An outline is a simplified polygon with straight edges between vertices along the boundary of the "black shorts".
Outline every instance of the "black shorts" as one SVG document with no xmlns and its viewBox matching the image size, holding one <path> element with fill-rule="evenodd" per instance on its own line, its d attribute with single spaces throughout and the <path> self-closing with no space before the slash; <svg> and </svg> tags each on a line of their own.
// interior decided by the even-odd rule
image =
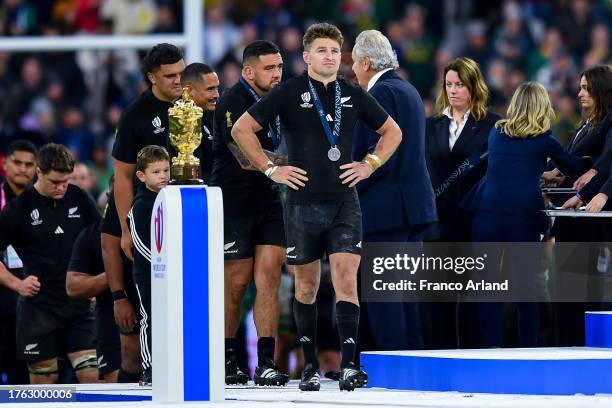
<svg viewBox="0 0 612 408">
<path fill-rule="evenodd" d="M 41 304 L 19 298 L 17 308 L 17 348 L 18 358 L 28 361 L 41 361 L 55 358 L 64 354 L 86 350 L 95 350 L 95 317 L 91 310 L 77 311 L 66 309 L 59 306 L 52 306 Z"/>
<path fill-rule="evenodd" d="M 292 265 L 304 265 L 321 258 L 324 251 L 329 255 L 336 253 L 346 253 L 361 254 L 362 228 L 362 216 L 359 202 L 356 196 L 353 200 L 340 202 L 296 203 L 285 203 L 284 219 L 287 242 L 287 264 Z"/>
<path fill-rule="evenodd" d="M 224 219 L 224 256 L 225 260 L 234 260 L 247 259 L 253 257 L 255 253 L 255 247 L 259 245 L 273 245 L 282 247 L 286 247 L 285 231 L 284 228 L 282 211 L 279 207 L 273 211 L 242 215 L 225 214 Z"/>
<path fill-rule="evenodd" d="M 121 362 L 121 349 L 119 333 L 119 329 L 115 322 L 114 313 L 114 306 L 111 298 L 97 303 L 96 314 L 96 329 L 98 366 L 100 376 L 103 376 L 120 368 Z"/>
</svg>

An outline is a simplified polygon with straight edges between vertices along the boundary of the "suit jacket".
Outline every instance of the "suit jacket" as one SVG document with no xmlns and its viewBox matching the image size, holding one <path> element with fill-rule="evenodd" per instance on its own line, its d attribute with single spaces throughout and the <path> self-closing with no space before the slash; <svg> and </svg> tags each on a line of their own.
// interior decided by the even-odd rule
<svg viewBox="0 0 612 408">
<path fill-rule="evenodd" d="M 387 162 L 367 179 L 356 185 L 362 210 L 363 228 L 364 233 L 433 222 L 437 220 L 434 197 L 425 161 L 424 144 L 424 127 L 425 115 L 422 99 L 414 87 L 391 70 L 384 73 L 370 90 L 371 94 L 398 124 L 402 132 L 402 141 L 396 151 Z M 373 152 L 381 136 L 360 121 L 354 130 L 353 149 L 354 160 L 361 160 L 369 152 Z"/>
<path fill-rule="evenodd" d="M 566 146 L 566 149 L 569 153 L 580 156 L 590 156 L 596 169 L 600 172 L 608 173 L 612 156 L 612 137 L 608 134 L 612 120 L 612 115 L 608 114 L 593 130 L 590 126 L 585 126 L 577 132 Z M 555 195 L 551 197 L 553 201 L 556 205 L 561 205 L 573 195 Z M 558 187 L 572 187 L 578 177 L 566 175 L 564 182 Z M 600 176 L 596 181 L 600 186 L 606 181 Z M 553 162 L 547 165 L 547 170 L 552 170 L 554 166 Z M 591 185 L 587 194 L 590 194 L 595 185 Z"/>
<path fill-rule="evenodd" d="M 507 214 L 523 217 L 531 217 L 543 219 L 544 202 L 542 197 L 540 178 L 544 170 L 547 158 L 550 157 L 563 172 L 570 174 L 578 174 L 590 168 L 591 160 L 569 154 L 551 134 L 550 131 L 540 135 L 523 139 L 509 137 L 498 129 L 492 129 L 488 138 L 489 156 L 487 173 L 480 183 L 465 199 L 465 206 L 474 212 L 483 212 Z"/>
<path fill-rule="evenodd" d="M 591 180 L 588 184 L 584 186 L 580 193 L 583 199 L 587 202 L 591 200 L 594 196 L 600 192 L 605 193 L 610 198 L 606 206 L 606 210 L 612 208 L 612 118 L 612 113 L 609 113 L 602 121 L 591 133 L 598 135 L 604 145 L 603 152 L 599 156 L 593 167 L 599 172 Z"/>
<path fill-rule="evenodd" d="M 502 117 L 492 112 L 487 112 L 485 118 L 477 122 L 471 113 L 451 151 L 449 147 L 449 126 L 450 120 L 447 116 L 427 118 L 426 127 L 426 156 L 429 172 L 434 189 L 439 186 L 473 153 L 486 151 L 489 131 L 494 127 L 495 122 Z M 453 214 L 461 200 L 485 174 L 487 167 L 487 161 L 483 160 L 478 166 L 472 169 L 439 196 L 436 201 L 440 222 L 443 222 Z"/>
</svg>

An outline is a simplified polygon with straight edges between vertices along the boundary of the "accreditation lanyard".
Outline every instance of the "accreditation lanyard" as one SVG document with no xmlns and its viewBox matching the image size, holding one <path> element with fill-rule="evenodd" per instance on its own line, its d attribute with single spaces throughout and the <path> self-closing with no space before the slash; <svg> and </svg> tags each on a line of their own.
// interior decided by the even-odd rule
<svg viewBox="0 0 612 408">
<path fill-rule="evenodd" d="M 281 133 L 280 116 L 276 116 L 275 123 L 276 129 L 273 128 L 272 125 L 269 125 L 269 135 L 272 140 L 273 145 L 275 150 L 277 149 L 280 144 Z M 239 81 L 257 103 L 261 98 L 259 96 L 246 81 L 241 77 Z"/>
<path fill-rule="evenodd" d="M 328 152 L 328 158 L 332 161 L 337 161 L 340 157 L 340 151 L 337 147 L 337 142 L 339 137 L 341 122 L 341 99 L 340 86 L 337 80 L 334 81 L 335 87 L 335 103 L 334 107 L 335 113 L 333 134 L 327 121 L 325 113 L 321 102 L 315 88 L 309 78 L 308 80 L 309 88 L 311 94 L 323 128 L 326 136 L 331 146 L 330 150 Z"/>
</svg>

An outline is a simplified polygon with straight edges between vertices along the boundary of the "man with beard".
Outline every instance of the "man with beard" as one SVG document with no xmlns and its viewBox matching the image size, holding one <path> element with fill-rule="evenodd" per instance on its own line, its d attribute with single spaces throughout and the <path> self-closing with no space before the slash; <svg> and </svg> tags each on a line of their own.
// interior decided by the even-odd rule
<svg viewBox="0 0 612 408">
<path fill-rule="evenodd" d="M 280 372 L 274 362 L 275 338 L 277 333 L 279 313 L 278 291 L 280 283 L 281 267 L 285 259 L 285 236 L 280 198 L 278 187 L 249 163 L 233 140 L 231 134 L 233 123 L 252 105 L 266 95 L 281 80 L 283 63 L 278 47 L 269 41 L 255 41 L 244 49 L 242 75 L 239 82 L 225 93 L 218 102 L 215 114 L 215 129 L 213 141 L 213 168 L 210 184 L 222 187 L 224 197 L 225 314 L 226 384 L 247 384 L 249 377 L 236 366 L 235 337 L 239 323 L 242 303 L 247 286 L 253 278 L 257 289 L 257 294 L 254 307 L 254 319 L 258 335 L 258 365 L 254 378 L 255 385 L 286 385 L 289 376 Z M 257 140 L 274 161 L 279 157 L 273 153 L 280 143 L 280 120 L 275 118 L 257 133 Z"/>
<path fill-rule="evenodd" d="M 121 330 L 122 335 L 122 350 L 125 339 L 128 342 L 122 357 L 122 370 L 119 374 L 119 382 L 132 382 L 135 378 L 133 370 L 136 357 L 133 352 L 138 348 L 134 342 L 137 323 L 134 307 L 141 303 L 140 299 L 133 299 L 132 293 L 133 285 L 123 278 L 126 273 L 117 243 L 117 224 L 120 224 L 120 246 L 127 257 L 133 261 L 133 245 L 127 222 L 127 215 L 134 198 L 135 189 L 141 191 L 145 188 L 143 183 L 135 179 L 137 153 L 144 147 L 148 145 L 168 146 L 169 123 L 168 110 L 174 101 L 182 95 L 181 75 L 185 67 L 182 51 L 174 45 L 161 43 L 150 49 L 142 62 L 144 74 L 151 87 L 138 97 L 123 113 L 119 121 L 112 153 L 115 171 L 114 205 L 110 204 L 104 222 L 101 227 L 102 237 L 101 242 L 108 282 L 114 302 L 115 319 Z M 142 383 L 151 383 L 149 366 L 143 363 L 150 360 L 150 355 L 141 348 L 141 357 L 143 374 Z"/>
<path fill-rule="evenodd" d="M 17 140 L 9 144 L 3 164 L 3 168 L 6 176 L 5 180 L 0 183 L 0 210 L 17 197 L 28 187 L 32 184 L 35 172 L 37 150 L 33 144 L 26 140 Z M 16 358 L 16 346 L 15 342 L 16 326 L 16 305 L 17 295 L 7 288 L 0 286 L 0 374 L 4 372 L 7 377 L 7 384 L 23 384 L 28 382 L 27 366 Z M 21 277 L 23 265 L 12 246 L 8 246 L 2 257 L 4 263 L 12 274 L 17 277 Z"/>
</svg>

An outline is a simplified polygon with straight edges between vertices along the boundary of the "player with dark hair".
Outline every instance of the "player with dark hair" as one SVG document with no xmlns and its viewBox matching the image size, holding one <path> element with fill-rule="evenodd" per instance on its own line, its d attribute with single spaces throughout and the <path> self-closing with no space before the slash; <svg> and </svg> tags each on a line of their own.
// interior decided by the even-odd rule
<svg viewBox="0 0 612 408">
<path fill-rule="evenodd" d="M 367 178 L 391 157 L 401 141 L 401 131 L 397 124 L 366 91 L 338 78 L 343 37 L 338 28 L 330 24 L 322 23 L 309 27 L 303 38 L 304 51 L 303 56 L 309 71 L 278 86 L 240 117 L 232 129 L 232 136 L 254 167 L 275 183 L 285 184 L 290 187 L 284 209 L 284 218 L 287 241 L 287 263 L 293 266 L 295 274 L 295 293 L 294 314 L 305 357 L 306 364 L 300 384 L 300 390 L 319 391 L 320 385 L 319 368 L 315 350 L 317 310 L 315 302 L 320 278 L 320 260 L 324 250 L 329 256 L 333 284 L 336 295 L 336 317 L 341 345 L 342 360 L 339 386 L 341 390 L 351 390 L 367 383 L 367 374 L 354 363 L 359 319 L 359 303 L 357 291 L 357 272 L 360 262 L 362 225 L 360 205 L 354 185 Z M 278 116 L 285 126 L 283 137 L 287 144 L 289 165 L 279 165 L 272 162 L 263 150 L 257 134 Z M 353 130 L 359 119 L 382 136 L 373 151 L 355 163 L 351 160 Z"/>
<path fill-rule="evenodd" d="M 3 167 L 5 174 L 5 178 L 0 184 L 0 211 L 16 198 L 32 184 L 35 172 L 37 149 L 29 140 L 19 139 L 10 143 L 5 152 Z M 16 324 L 16 309 L 17 297 L 15 293 L 4 287 L 0 286 L 0 375 L 5 372 L 8 384 L 20 384 L 28 382 L 27 366 L 16 358 L 16 346 L 15 342 Z M 23 263 L 13 248 L 9 246 L 4 253 L 0 253 L 2 261 L 10 272 L 17 277 L 22 276 Z"/>
<path fill-rule="evenodd" d="M 132 244 L 126 221 L 127 214 L 134 197 L 133 181 L 137 153 L 145 146 L 149 145 L 168 146 L 168 135 L 169 129 L 168 108 L 172 106 L 172 102 L 182 95 L 181 75 L 185 67 L 182 51 L 174 45 L 163 43 L 155 46 L 149 51 L 143 60 L 143 68 L 144 74 L 151 87 L 136 99 L 123 113 L 119 121 L 112 153 L 114 159 L 115 175 L 115 186 L 114 190 L 116 205 L 122 229 L 121 245 L 127 257 L 132 259 Z M 116 291 L 114 286 L 111 280 L 111 290 Z"/>
<path fill-rule="evenodd" d="M 126 277 L 130 272 L 129 264 L 122 259 L 122 252 L 129 260 L 133 260 L 132 242 L 126 220 L 134 197 L 134 186 L 138 184 L 138 191 L 145 187 L 135 178 L 137 153 L 146 145 L 168 146 L 169 123 L 168 110 L 172 104 L 182 93 L 181 74 L 185 67 L 182 51 L 174 45 L 162 43 L 155 46 L 149 51 L 143 60 L 143 73 L 151 87 L 138 97 L 122 114 L 117 130 L 112 155 L 114 159 L 115 177 L 115 186 L 101 230 L 102 234 L 101 241 L 106 274 L 114 302 L 115 319 L 122 333 L 122 368 L 119 374 L 118 382 L 134 382 L 140 370 L 139 347 L 137 336 L 133 335 L 138 328 L 138 320 L 136 311 L 140 308 L 138 299 L 132 292 L 136 290 Z"/>
<path fill-rule="evenodd" d="M 98 220 L 99 214 L 96 206 L 87 193 L 73 185 L 69 185 L 69 178 L 74 166 L 74 158 L 66 147 L 56 144 L 47 144 L 40 149 L 36 168 L 37 182 L 10 203 L 0 214 L 0 250 L 12 245 L 23 262 L 25 278 L 19 279 L 12 274 L 0 262 L 0 283 L 20 294 L 17 307 L 17 345 L 20 358 L 28 361 L 31 384 L 57 383 L 58 379 L 58 357 L 66 353 L 75 371 L 77 379 L 83 383 L 94 383 L 98 381 L 98 371 L 94 337 L 94 320 L 86 299 L 71 299 L 66 292 L 66 273 L 74 243 L 78 235 L 84 228 Z"/>
<path fill-rule="evenodd" d="M 255 385 L 286 385 L 289 376 L 280 372 L 274 362 L 275 338 L 277 334 L 279 314 L 278 290 L 280 285 L 281 267 L 285 259 L 285 238 L 281 206 L 278 188 L 255 168 L 251 166 L 231 137 L 232 125 L 248 108 L 267 94 L 281 80 L 283 63 L 278 47 L 269 41 L 255 41 L 244 49 L 242 75 L 239 82 L 225 92 L 218 102 L 215 114 L 215 131 L 213 141 L 213 168 L 210 184 L 222 187 L 224 197 L 225 315 L 226 384 L 247 384 L 248 376 L 239 369 L 236 362 L 235 337 L 239 323 L 243 299 L 248 284 L 253 279 L 257 289 L 254 307 L 254 319 L 258 337 L 258 365 L 254 378 Z M 279 118 L 274 118 L 255 135 L 258 141 L 275 161 L 281 158 L 274 153 L 280 143 L 281 131 Z"/>
<path fill-rule="evenodd" d="M 187 89 L 190 96 L 194 101 L 204 112 L 202 120 L 202 138 L 200 146 L 196 149 L 195 154 L 199 159 L 202 172 L 201 176 L 205 183 L 209 181 L 212 168 L 212 143 L 214 127 L 214 113 L 219 95 L 219 89 L 220 83 L 217 75 L 208 64 L 198 63 L 192 63 L 187 66 L 183 72 L 181 80 L 182 86 Z"/>
</svg>

